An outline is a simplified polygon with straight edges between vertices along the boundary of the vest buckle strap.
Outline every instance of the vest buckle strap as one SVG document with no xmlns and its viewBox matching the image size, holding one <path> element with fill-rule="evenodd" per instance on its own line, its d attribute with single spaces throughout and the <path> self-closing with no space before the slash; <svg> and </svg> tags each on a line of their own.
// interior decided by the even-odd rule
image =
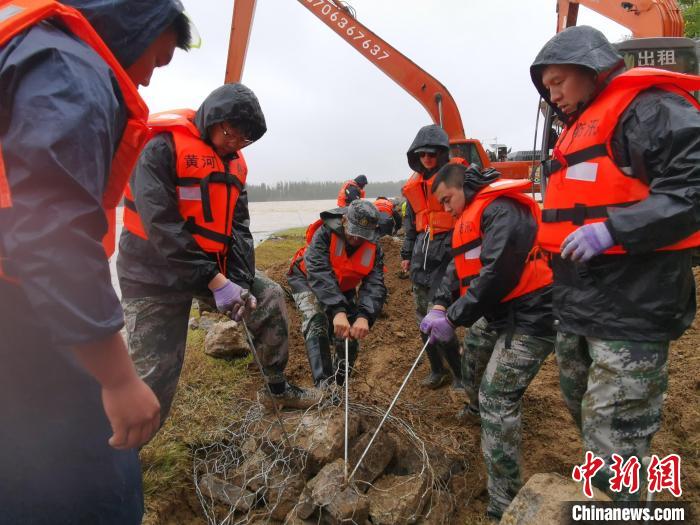
<svg viewBox="0 0 700 525">
<path fill-rule="evenodd" d="M 212 230 L 197 225 L 193 217 L 188 217 L 185 222 L 185 229 L 191 233 L 222 244 L 226 250 L 234 238 L 232 236 L 228 236 Z"/>
<path fill-rule="evenodd" d="M 466 287 L 470 285 L 470 283 L 480 274 L 473 274 L 475 275 L 470 275 L 465 277 L 460 280 L 460 284 L 462 287 Z"/>
<path fill-rule="evenodd" d="M 552 174 L 565 168 L 570 167 L 603 156 L 608 156 L 608 153 L 606 144 L 596 144 L 583 149 L 566 155 L 562 155 L 560 150 L 556 149 L 552 152 L 555 157 L 542 163 L 544 175 L 548 177 Z"/>
<path fill-rule="evenodd" d="M 469 242 L 455 248 L 451 248 L 451 253 L 454 258 L 469 251 L 481 245 L 483 240 L 479 237 Z"/>
<path fill-rule="evenodd" d="M 124 201 L 124 207 L 128 209 L 133 212 L 138 213 L 137 210 L 136 206 L 134 201 L 125 197 L 123 203 Z"/>
<path fill-rule="evenodd" d="M 609 217 L 608 208 L 621 208 L 631 206 L 640 201 L 630 201 L 628 202 L 595 206 L 586 206 L 582 204 L 576 204 L 571 208 L 548 209 L 542 210 L 542 223 L 571 222 L 576 225 L 583 225 L 586 219 L 597 219 Z"/>
</svg>

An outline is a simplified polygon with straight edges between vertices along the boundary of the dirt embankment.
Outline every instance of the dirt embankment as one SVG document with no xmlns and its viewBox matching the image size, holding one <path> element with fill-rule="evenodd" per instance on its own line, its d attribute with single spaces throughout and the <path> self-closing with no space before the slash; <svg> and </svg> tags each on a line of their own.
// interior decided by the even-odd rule
<svg viewBox="0 0 700 525">
<path fill-rule="evenodd" d="M 357 363 L 358 373 L 352 384 L 351 393 L 355 400 L 364 403 L 384 402 L 386 407 L 398 389 L 420 349 L 420 344 L 409 280 L 399 278 L 400 244 L 385 238 L 382 242 L 387 270 L 385 274 L 389 297 L 383 313 L 361 348 Z M 453 417 L 462 405 L 464 399 L 451 393 L 449 388 L 433 391 L 421 387 L 418 382 L 430 369 L 425 358 L 407 385 L 395 410 L 398 415 L 411 422 L 421 438 L 449 451 L 461 454 L 466 460 L 464 504 L 455 523 L 480 523 L 487 504 L 485 471 L 480 453 L 480 429 L 478 424 L 459 425 Z M 695 516 L 700 516 L 700 325 L 697 320 L 683 337 L 672 344 L 670 360 L 670 379 L 662 429 L 655 437 L 652 452 L 662 457 L 674 451 L 682 456 L 683 500 L 694 502 Z M 536 472 L 555 472 L 569 477 L 573 466 L 582 461 L 582 443 L 562 399 L 559 389 L 558 372 L 554 356 L 550 356 L 528 390 L 523 403 L 523 472 L 525 481 Z M 289 376 L 299 383 L 310 384 L 310 377 L 300 329 L 300 319 L 293 302 L 288 301 L 291 326 Z M 269 269 L 268 274 L 284 286 L 287 266 L 281 263 Z M 659 499 L 672 499 L 665 493 Z"/>
</svg>

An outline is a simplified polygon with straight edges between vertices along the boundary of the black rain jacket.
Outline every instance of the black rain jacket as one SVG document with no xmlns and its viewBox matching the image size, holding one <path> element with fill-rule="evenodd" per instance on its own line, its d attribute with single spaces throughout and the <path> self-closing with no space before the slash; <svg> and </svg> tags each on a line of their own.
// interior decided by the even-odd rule
<svg viewBox="0 0 700 525">
<path fill-rule="evenodd" d="M 370 273 L 364 278 L 357 293 L 353 290 L 343 293 L 340 289 L 330 262 L 330 246 L 332 233 L 345 237 L 341 217 L 347 212 L 347 208 L 337 208 L 320 213 L 323 224 L 315 233 L 304 255 L 308 277 L 303 274 L 296 264 L 292 267 L 288 276 L 288 281 L 294 293 L 312 291 L 315 295 L 331 320 L 338 312 L 345 312 L 352 323 L 358 317 L 365 317 L 372 327 L 382 309 L 388 292 L 384 283 L 384 257 L 380 245 L 377 244 L 374 266 Z M 354 250 L 346 242 L 346 249 L 351 256 Z"/>
<path fill-rule="evenodd" d="M 409 202 L 407 202 L 403 225 L 405 236 L 401 251 L 401 260 L 410 260 L 410 274 L 412 283 L 425 287 L 429 287 L 440 280 L 446 268 L 450 258 L 451 232 L 436 234 L 431 241 L 425 232 L 416 232 L 415 214 Z M 407 158 L 409 166 L 426 180 L 432 179 L 439 169 L 449 161 L 449 143 L 448 136 L 442 128 L 436 125 L 429 125 L 421 128 L 417 134 L 407 153 Z M 438 148 L 438 154 L 436 167 L 429 171 L 424 168 L 415 150 L 427 146 Z"/>
<path fill-rule="evenodd" d="M 185 226 L 185 222 L 178 209 L 174 144 L 170 133 L 159 133 L 147 144 L 142 153 L 132 176 L 131 183 L 136 206 L 148 236 L 147 241 L 124 229 L 120 239 L 117 266 L 122 294 L 128 298 L 148 296 L 180 291 L 208 295 L 207 283 L 220 271 L 216 257 L 203 251 Z M 253 92 L 241 84 L 228 84 L 218 88 L 208 96 L 196 112 L 195 123 L 201 134 L 202 140 L 207 141 L 207 129 L 216 123 L 232 119 L 243 120 L 252 131 L 250 138 L 257 141 L 266 131 L 263 113 Z M 247 194 L 245 190 L 240 193 L 233 217 L 233 238 L 226 260 L 227 277 L 240 286 L 250 288 L 255 272 L 254 247 L 251 233 Z M 226 163 L 231 159 L 222 159 Z"/>
<path fill-rule="evenodd" d="M 471 282 L 466 294 L 459 297 L 459 281 L 456 273 L 454 259 L 450 261 L 448 268 L 434 296 L 434 303 L 447 307 L 447 318 L 456 325 L 469 327 L 483 315 L 489 323 L 489 329 L 501 332 L 511 329 L 518 334 L 545 336 L 554 334 L 551 302 L 553 289 L 549 286 L 514 299 L 505 303 L 501 302 L 519 283 L 527 257 L 534 245 L 537 229 L 535 219 L 526 206 L 507 197 L 498 197 L 485 208 L 481 220 L 482 243 L 480 257 L 482 268 L 478 276 Z M 466 202 L 470 203 L 479 190 L 498 179 L 500 174 L 492 170 L 481 173 L 473 166 L 469 169 L 464 190 Z"/>
<path fill-rule="evenodd" d="M 552 261 L 555 278 L 553 307 L 560 331 L 611 340 L 666 341 L 678 338 L 692 322 L 696 310 L 694 281 L 691 269 L 691 251 L 659 252 L 654 250 L 678 241 L 697 230 L 700 224 L 700 113 L 680 96 L 655 88 L 640 93 L 622 115 L 614 132 L 611 144 L 616 164 L 631 176 L 649 185 L 650 194 L 644 201 L 626 208 L 611 209 L 607 225 L 614 239 L 629 252 L 625 255 L 601 255 L 582 265 L 555 256 Z M 542 50 L 531 67 L 532 78 L 541 95 L 552 105 L 541 81 L 542 69 L 549 64 L 579 64 L 598 72 L 599 89 L 620 70 L 621 58 L 600 33 L 593 28 L 582 26 L 568 29 L 554 37 Z M 573 117 L 567 125 L 576 123 Z"/>
</svg>

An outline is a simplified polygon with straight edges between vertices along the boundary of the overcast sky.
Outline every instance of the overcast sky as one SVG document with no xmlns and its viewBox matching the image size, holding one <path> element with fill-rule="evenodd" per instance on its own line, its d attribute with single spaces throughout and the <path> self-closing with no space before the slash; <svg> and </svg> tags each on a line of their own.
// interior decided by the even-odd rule
<svg viewBox="0 0 700 525">
<path fill-rule="evenodd" d="M 244 151 L 249 167 L 249 183 L 272 183 L 283 180 L 345 180 L 363 172 L 371 180 L 398 180 L 409 176 L 405 153 L 419 127 L 432 122 L 426 112 L 415 100 L 307 10 L 298 0 L 258 0 L 242 82 L 256 92 L 266 117 L 269 132 Z M 538 96 L 529 78 L 529 66 L 544 43 L 554 34 L 556 22 L 555 0 L 350 0 L 359 21 L 444 84 L 458 103 L 467 136 L 480 139 L 485 146 L 498 140 L 516 151 L 532 147 Z M 178 50 L 169 67 L 155 71 L 151 85 L 140 90 L 153 112 L 182 107 L 196 108 L 212 90 L 223 84 L 233 0 L 182 0 L 202 36 L 202 48 L 185 53 Z M 630 33 L 624 28 L 582 7 L 578 25 L 588 24 L 601 29 L 611 41 L 618 41 Z"/>
</svg>

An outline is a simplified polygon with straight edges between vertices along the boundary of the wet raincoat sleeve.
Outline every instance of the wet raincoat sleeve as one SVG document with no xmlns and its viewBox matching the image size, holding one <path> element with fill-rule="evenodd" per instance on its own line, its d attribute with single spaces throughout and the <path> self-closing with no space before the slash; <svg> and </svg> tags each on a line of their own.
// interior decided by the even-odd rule
<svg viewBox="0 0 700 525">
<path fill-rule="evenodd" d="M 415 215 L 409 202 L 407 200 L 406 205 L 406 211 L 403 220 L 403 227 L 405 234 L 404 241 L 401 248 L 400 254 L 402 260 L 411 260 L 414 246 L 417 234 L 415 224 Z"/>
<path fill-rule="evenodd" d="M 486 208 L 481 218 L 482 243 L 480 256 L 482 267 L 478 276 L 472 280 L 466 293 L 454 302 L 447 310 L 447 317 L 454 325 L 470 326 L 486 313 L 495 309 L 504 297 L 517 286 L 524 269 L 525 262 L 535 240 L 536 227 L 534 218 L 525 207 L 508 198 L 498 198 Z"/>
<path fill-rule="evenodd" d="M 647 252 L 674 243 L 695 232 L 700 226 L 700 113 L 680 96 L 658 90 L 651 90 L 639 95 L 623 115 L 616 131 L 613 146 L 613 152 L 621 151 L 628 158 L 616 159 L 617 164 L 631 166 L 633 175 L 649 185 L 649 196 L 637 204 L 626 208 L 612 209 L 607 223 L 616 242 L 620 243 L 631 254 Z"/>
<path fill-rule="evenodd" d="M 459 296 L 459 281 L 457 277 L 454 260 L 454 258 L 452 258 L 447 267 L 444 275 L 433 297 L 433 304 L 449 307 Z"/>
<path fill-rule="evenodd" d="M 330 262 L 330 252 L 331 230 L 323 224 L 315 233 L 305 253 L 304 258 L 307 270 L 307 278 L 309 286 L 325 309 L 329 311 L 332 316 L 340 312 L 351 312 L 352 305 L 340 289 Z"/>
<path fill-rule="evenodd" d="M 46 331 L 51 341 L 60 347 L 82 344 L 112 335 L 123 326 L 122 310 L 111 283 L 109 265 L 100 241 L 108 230 L 101 204 L 103 189 L 111 168 L 111 160 L 125 124 L 125 113 L 110 70 L 92 51 L 48 24 L 43 24 L 16 38 L 0 52 L 0 138 L 13 207 L 0 210 L 0 251 L 5 271 L 18 280 L 20 291 L 31 307 L 24 315 L 33 317 Z M 0 307 L 10 307 L 0 297 Z"/>
<path fill-rule="evenodd" d="M 358 316 L 366 318 L 369 322 L 370 326 L 375 322 L 377 317 L 381 311 L 386 298 L 387 290 L 384 281 L 384 256 L 381 247 L 377 245 L 374 265 L 372 270 L 363 280 L 359 289 L 358 310 Z"/>
<path fill-rule="evenodd" d="M 241 286 L 245 288 L 250 289 L 255 276 L 255 259 L 254 242 L 252 234 L 250 230 L 250 215 L 249 211 L 247 190 L 243 189 L 239 196 L 234 213 L 233 232 L 233 238 L 230 247 L 227 270 L 229 279 Z"/>
<path fill-rule="evenodd" d="M 207 284 L 219 271 L 217 263 L 201 249 L 190 232 L 186 229 L 184 220 L 179 211 L 176 184 L 176 174 L 174 162 L 174 148 L 171 137 L 166 134 L 159 134 L 146 145 L 139 159 L 132 178 L 132 185 L 136 206 L 151 244 L 168 263 L 170 269 L 182 281 L 191 284 L 193 288 L 206 288 Z"/>
</svg>

